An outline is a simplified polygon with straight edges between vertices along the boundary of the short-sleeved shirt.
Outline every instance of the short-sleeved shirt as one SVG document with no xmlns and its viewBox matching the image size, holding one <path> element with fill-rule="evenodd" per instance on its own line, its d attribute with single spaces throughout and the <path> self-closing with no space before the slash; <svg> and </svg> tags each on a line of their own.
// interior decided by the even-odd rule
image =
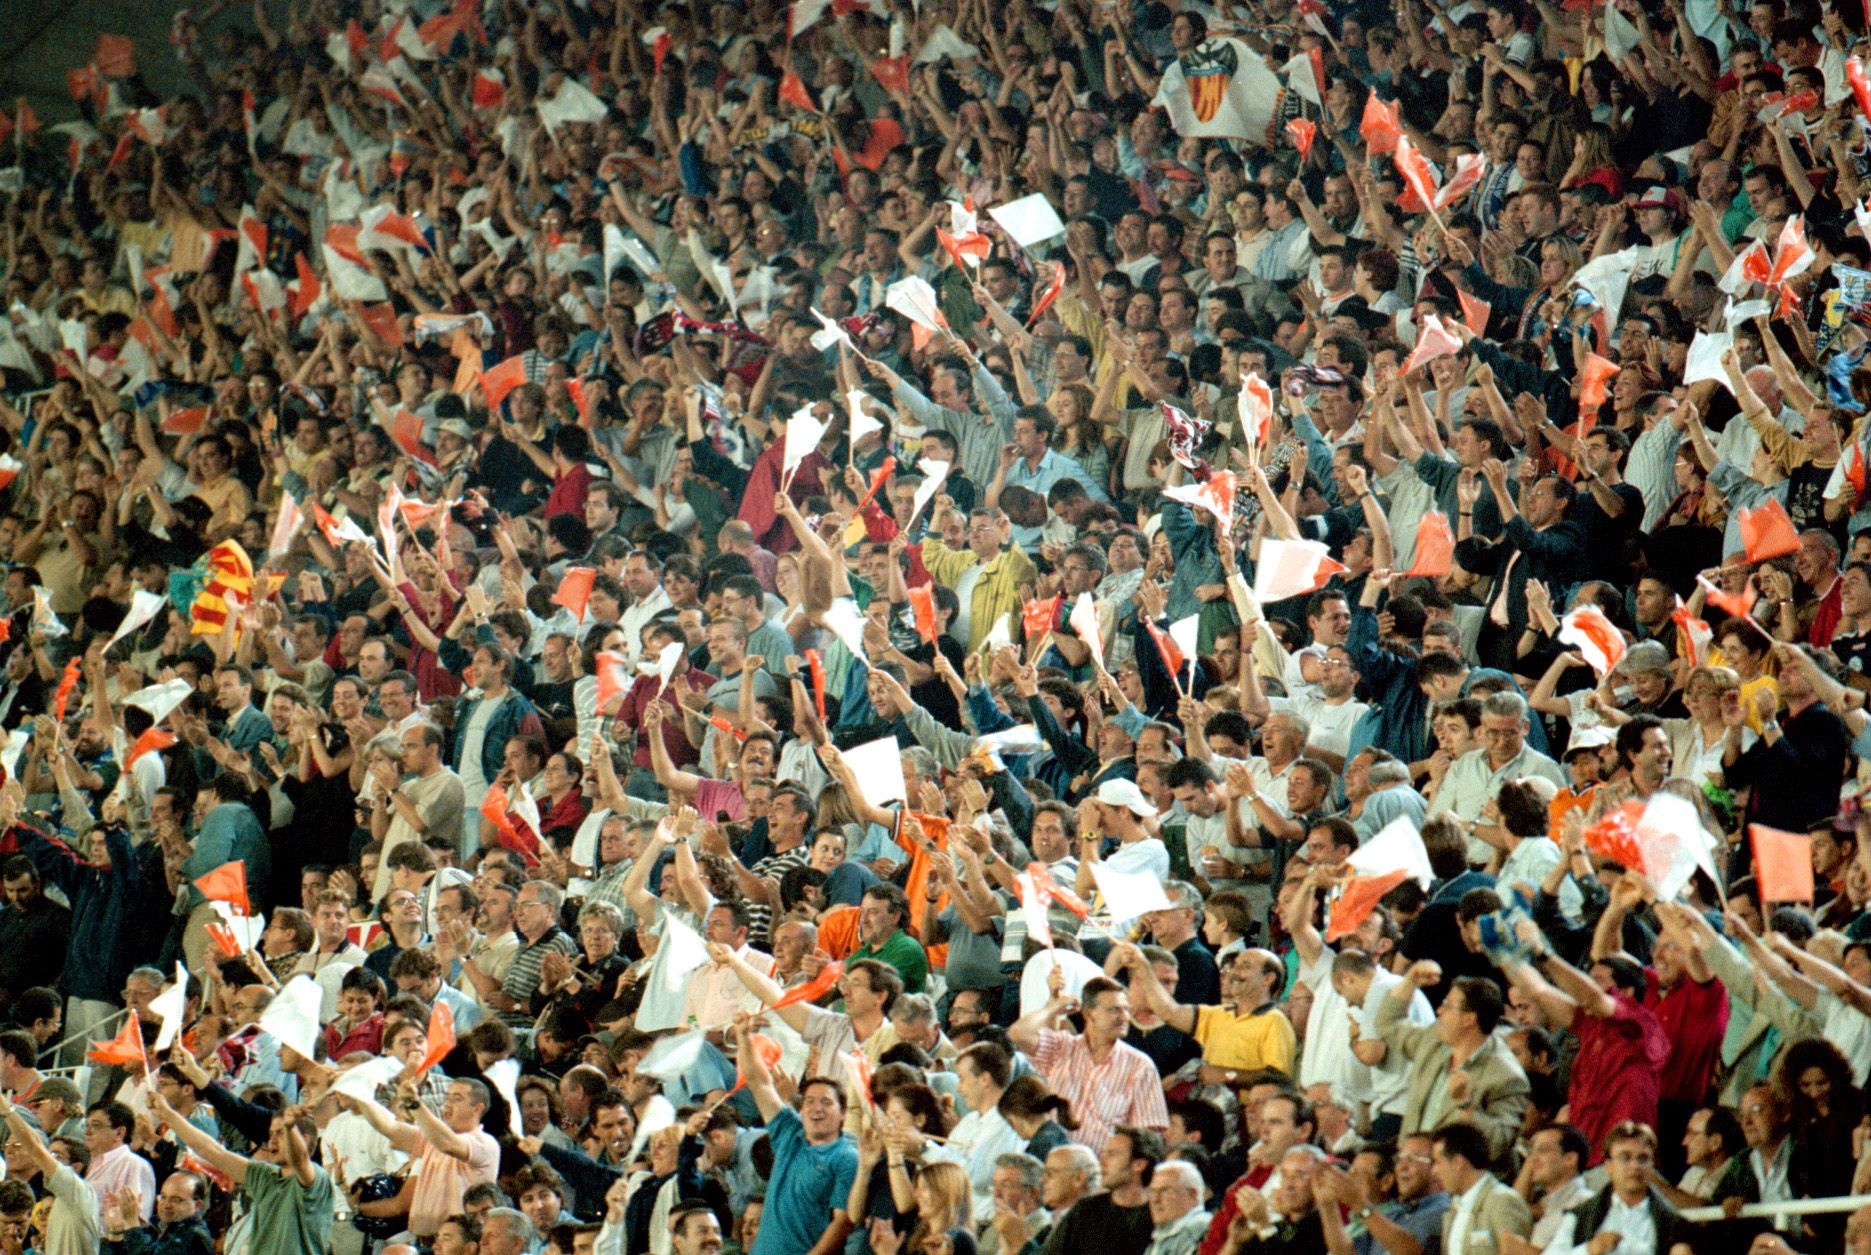
<svg viewBox="0 0 1871 1255">
<path fill-rule="evenodd" d="M 304 1187 L 293 1174 L 276 1165 L 251 1160 L 248 1166 L 243 1188 L 249 1199 L 252 1222 L 247 1249 L 269 1255 L 323 1255 L 331 1249 L 330 1238 L 335 1202 L 331 1178 L 323 1168 L 315 1166 L 313 1184 Z"/>
<path fill-rule="evenodd" d="M 463 1199 L 467 1190 L 475 1185 L 495 1182 L 499 1160 L 498 1142 L 489 1134 L 479 1130 L 462 1135 L 469 1145 L 468 1159 L 463 1160 L 447 1155 L 432 1146 L 425 1146 L 418 1162 L 409 1218 L 409 1231 L 423 1237 L 433 1236 L 446 1219 L 463 1211 Z"/>
<path fill-rule="evenodd" d="M 1218 1006 L 1198 1008 L 1194 1036 L 1204 1049 L 1204 1060 L 1218 1067 L 1241 1070 L 1273 1068 L 1292 1075 L 1297 1044 L 1296 1032 L 1285 1014 L 1275 1009 L 1242 1015 Z"/>
<path fill-rule="evenodd" d="M 823 1236 L 832 1212 L 845 1208 L 859 1163 L 856 1145 L 848 1135 L 818 1146 L 807 1142 L 801 1118 L 789 1106 L 778 1111 L 766 1126 L 774 1157 L 762 1221 L 751 1255 L 806 1255 Z"/>
</svg>

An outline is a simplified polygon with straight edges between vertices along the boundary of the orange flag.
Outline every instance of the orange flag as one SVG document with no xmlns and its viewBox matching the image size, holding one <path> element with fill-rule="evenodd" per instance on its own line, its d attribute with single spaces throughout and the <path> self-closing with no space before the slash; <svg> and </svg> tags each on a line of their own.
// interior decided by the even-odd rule
<svg viewBox="0 0 1871 1255">
<path fill-rule="evenodd" d="M 861 1049 L 854 1049 L 841 1056 L 858 1096 L 866 1107 L 876 1106 L 872 1090 L 873 1070 L 867 1057 Z"/>
<path fill-rule="evenodd" d="M 1382 898 L 1410 875 L 1408 871 L 1400 869 L 1375 876 L 1353 877 L 1346 882 L 1340 895 L 1333 905 L 1325 935 L 1326 942 L 1330 943 L 1354 932 L 1371 914 Z"/>
<path fill-rule="evenodd" d="M 80 675 L 81 663 L 79 659 L 74 658 L 67 663 L 55 692 L 54 702 L 56 719 L 62 722 L 65 716 L 70 696 L 77 686 Z"/>
<path fill-rule="evenodd" d="M 1608 399 L 1610 380 L 1619 372 L 1617 363 L 1593 353 L 1588 353 L 1580 375 L 1581 383 L 1579 399 L 1579 410 L 1582 418 L 1589 414 L 1595 416 L 1598 409 Z"/>
<path fill-rule="evenodd" d="M 765 1035 L 753 1034 L 751 1040 L 757 1055 L 770 1073 L 777 1067 L 783 1056 L 783 1048 Z M 745 1075 L 737 1065 L 735 1086 L 723 1098 L 730 1097 L 745 1087 L 747 1083 Z"/>
<path fill-rule="evenodd" d="M 107 77 L 116 78 L 128 78 L 136 75 L 133 41 L 127 36 L 106 33 L 99 36 L 93 62 L 99 71 Z"/>
<path fill-rule="evenodd" d="M 493 784 L 488 788 L 480 808 L 482 817 L 497 830 L 499 845 L 521 855 L 528 867 L 536 866 L 539 861 L 537 857 L 538 841 L 537 835 L 514 824 L 509 814 L 511 803 L 505 787 Z"/>
<path fill-rule="evenodd" d="M 92 1044 L 87 1048 L 86 1057 L 93 1062 L 147 1070 L 148 1063 L 137 1015 L 131 1010 L 121 1031 L 112 1040 Z"/>
<path fill-rule="evenodd" d="M 1745 508 L 1739 511 L 1740 531 L 1749 562 L 1762 562 L 1799 551 L 1798 536 L 1784 507 L 1778 499 L 1770 498 L 1763 505 L 1750 509 Z"/>
<path fill-rule="evenodd" d="M 1056 594 L 1050 599 L 1027 601 L 1023 606 L 1022 619 L 1025 639 L 1035 642 L 1052 630 L 1060 607 L 1061 596 Z"/>
<path fill-rule="evenodd" d="M 913 611 L 916 630 L 920 638 L 934 645 L 937 637 L 937 624 L 932 583 L 907 590 Z"/>
<path fill-rule="evenodd" d="M 158 728 L 152 727 L 143 732 L 131 748 L 127 757 L 125 767 L 133 766 L 146 753 L 164 750 L 176 744 L 177 738 L 172 734 Z"/>
<path fill-rule="evenodd" d="M 358 306 L 358 311 L 361 319 L 368 330 L 378 339 L 390 348 L 402 348 L 405 342 L 393 305 L 387 301 L 378 304 Z"/>
<path fill-rule="evenodd" d="M 1440 578 L 1449 575 L 1453 564 L 1452 557 L 1455 540 L 1446 514 L 1430 510 L 1421 519 L 1416 535 L 1415 565 L 1406 573 L 1406 577 Z"/>
<path fill-rule="evenodd" d="M 1642 851 L 1636 839 L 1635 826 L 1643 810 L 1643 803 L 1628 802 L 1586 827 L 1584 835 L 1589 849 L 1616 862 L 1625 869 L 1641 873 L 1644 866 Z"/>
<path fill-rule="evenodd" d="M 242 916 L 252 916 L 252 910 L 248 891 L 244 861 L 233 860 L 222 864 L 194 881 L 195 887 L 209 900 L 226 902 L 234 906 Z"/>
<path fill-rule="evenodd" d="M 510 392 L 527 381 L 523 356 L 516 355 L 507 359 L 490 369 L 483 369 L 480 375 L 480 384 L 490 410 L 497 410 Z"/>
<path fill-rule="evenodd" d="M 843 974 L 844 966 L 840 961 L 826 964 L 812 980 L 788 990 L 769 1007 L 774 1010 L 801 1003 L 814 1003 L 833 989 Z"/>
<path fill-rule="evenodd" d="M 1752 842 L 1756 875 L 1762 905 L 1781 902 L 1812 903 L 1815 898 L 1815 877 L 1811 857 L 1811 838 L 1809 834 L 1788 832 L 1758 824 L 1749 824 L 1749 834 Z"/>
<path fill-rule="evenodd" d="M 568 609 L 582 623 L 585 619 L 589 599 L 597 573 L 593 568 L 572 567 L 567 569 L 551 599 L 552 603 Z"/>
<path fill-rule="evenodd" d="M 433 1006 L 426 1030 L 426 1048 L 423 1060 L 415 1075 L 421 1076 L 440 1062 L 455 1048 L 457 1041 L 453 1013 L 448 1004 L 438 999 Z"/>
<path fill-rule="evenodd" d="M 806 649 L 803 656 L 808 665 L 810 678 L 818 716 L 821 721 L 826 718 L 825 686 L 826 682 L 822 659 L 818 651 L 814 649 Z"/>
</svg>

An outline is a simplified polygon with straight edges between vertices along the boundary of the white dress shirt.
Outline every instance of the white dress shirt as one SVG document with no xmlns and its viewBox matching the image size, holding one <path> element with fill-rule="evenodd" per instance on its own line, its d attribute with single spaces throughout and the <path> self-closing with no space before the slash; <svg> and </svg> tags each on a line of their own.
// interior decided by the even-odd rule
<svg viewBox="0 0 1871 1255">
<path fill-rule="evenodd" d="M 1587 1255 L 1590 1240 L 1598 1233 L 1614 1233 L 1620 1236 L 1619 1244 L 1612 1249 L 1611 1255 L 1660 1255 L 1657 1249 L 1658 1233 L 1645 1196 L 1635 1204 L 1627 1204 L 1614 1192 L 1605 1219 L 1594 1234 L 1575 1235 L 1576 1217 L 1566 1216 L 1558 1234 L 1544 1249 L 1544 1255 Z"/>
</svg>

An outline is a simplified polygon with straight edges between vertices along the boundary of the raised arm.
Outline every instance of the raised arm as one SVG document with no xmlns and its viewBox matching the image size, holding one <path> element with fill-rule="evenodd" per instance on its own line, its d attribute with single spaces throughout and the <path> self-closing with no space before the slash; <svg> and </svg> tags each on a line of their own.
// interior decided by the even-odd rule
<svg viewBox="0 0 1871 1255">
<path fill-rule="evenodd" d="M 1176 1003 L 1157 979 L 1150 963 L 1138 947 L 1131 943 L 1119 943 L 1112 948 L 1110 959 L 1119 969 L 1128 968 L 1139 977 L 1145 1000 L 1153 1012 L 1173 1027 L 1186 1034 L 1193 1035 L 1199 1011 L 1197 1007 Z"/>
<path fill-rule="evenodd" d="M 755 1048 L 752 1031 L 755 1017 L 742 1013 L 736 1015 L 737 1061 L 763 1121 L 770 1123 L 786 1105 L 776 1089 L 773 1076 Z"/>
</svg>

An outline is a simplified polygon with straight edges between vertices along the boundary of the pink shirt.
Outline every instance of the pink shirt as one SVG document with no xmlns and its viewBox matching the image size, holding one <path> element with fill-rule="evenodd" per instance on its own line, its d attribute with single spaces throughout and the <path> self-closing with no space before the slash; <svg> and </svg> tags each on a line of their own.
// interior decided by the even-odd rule
<svg viewBox="0 0 1871 1255">
<path fill-rule="evenodd" d="M 1101 1150 L 1118 1124 L 1166 1131 L 1167 1113 L 1160 1075 L 1147 1055 L 1118 1041 L 1101 1063 L 1093 1061 L 1082 1035 L 1043 1029 L 1032 1058 L 1053 1091 L 1068 1099 L 1079 1121 L 1077 1139 L 1095 1151 Z"/>
<path fill-rule="evenodd" d="M 473 1185 L 495 1182 L 499 1159 L 498 1143 L 490 1134 L 477 1130 L 463 1135 L 470 1145 L 467 1160 L 458 1160 L 426 1144 L 419 1158 L 409 1216 L 409 1230 L 419 1236 L 434 1236 L 447 1218 L 462 1213 L 464 1195 Z"/>
</svg>

